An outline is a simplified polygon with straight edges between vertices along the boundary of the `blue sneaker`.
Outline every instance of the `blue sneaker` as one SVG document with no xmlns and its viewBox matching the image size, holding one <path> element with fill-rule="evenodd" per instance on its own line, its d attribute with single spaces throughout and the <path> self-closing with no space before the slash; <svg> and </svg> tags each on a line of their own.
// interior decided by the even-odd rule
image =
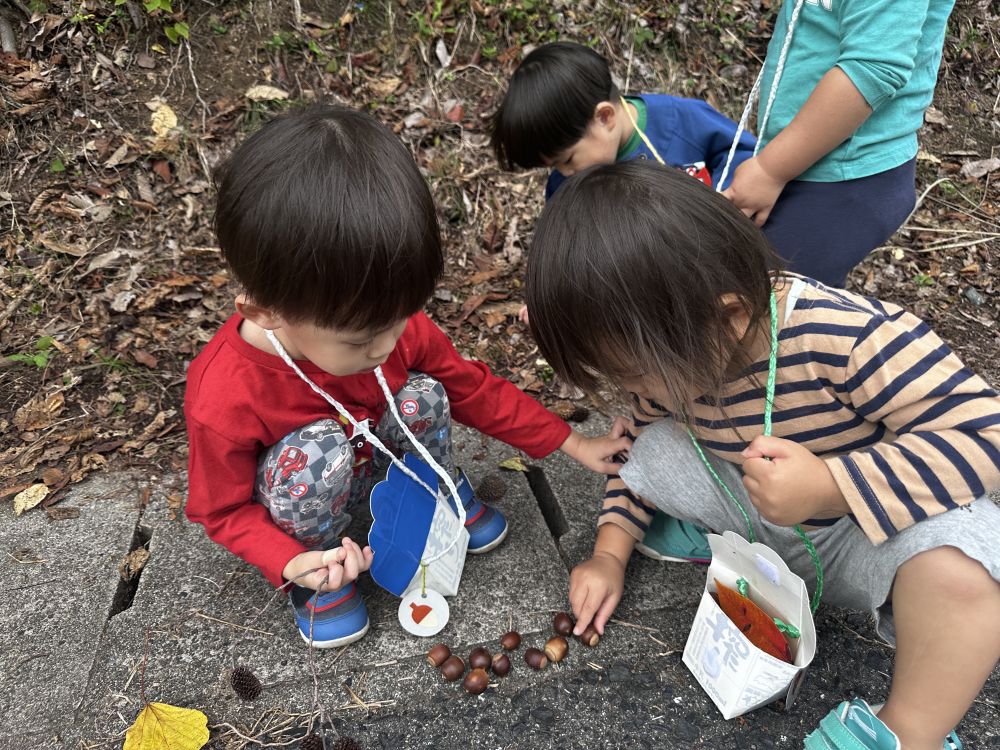
<svg viewBox="0 0 1000 750">
<path fill-rule="evenodd" d="M 712 558 L 711 551 L 706 537 L 707 531 L 691 523 L 674 518 L 664 513 L 656 511 L 642 542 L 636 545 L 636 549 L 642 554 L 655 560 L 675 562 L 691 562 L 699 564 L 710 564 Z"/>
<path fill-rule="evenodd" d="M 900 750 L 901 746 L 899 739 L 876 715 L 876 711 L 864 699 L 856 698 L 849 702 L 843 702 L 820 721 L 820 727 L 805 738 L 804 750 Z M 962 750 L 962 744 L 955 733 L 951 732 L 945 740 L 942 750 Z"/>
<path fill-rule="evenodd" d="M 466 513 L 465 526 L 470 536 L 467 552 L 473 554 L 481 554 L 498 547 L 508 534 L 508 526 L 505 516 L 498 510 L 481 502 L 476 498 L 472 487 L 464 472 L 459 469 L 456 485 Z M 457 513 L 453 498 L 449 498 L 449 506 Z"/>
<path fill-rule="evenodd" d="M 318 648 L 329 648 L 342 646 L 359 640 L 369 630 L 369 621 L 367 609 L 357 589 L 357 585 L 353 582 L 336 591 L 324 592 L 315 597 L 316 591 L 295 585 L 291 593 L 291 599 L 299 632 L 307 643 L 310 639 L 310 617 L 312 614 L 312 625 L 313 645 Z"/>
</svg>

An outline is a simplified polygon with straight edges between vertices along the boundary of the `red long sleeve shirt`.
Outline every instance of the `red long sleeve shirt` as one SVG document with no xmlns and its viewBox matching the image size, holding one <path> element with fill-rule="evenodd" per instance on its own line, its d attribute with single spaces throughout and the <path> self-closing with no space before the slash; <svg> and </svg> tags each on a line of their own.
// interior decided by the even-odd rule
<svg viewBox="0 0 1000 750">
<path fill-rule="evenodd" d="M 259 350 L 239 336 L 240 315 L 233 315 L 189 366 L 185 399 L 185 412 L 189 441 L 189 495 L 185 513 L 191 521 L 202 524 L 211 539 L 258 568 L 275 585 L 282 584 L 282 571 L 289 560 L 307 549 L 273 523 L 267 508 L 252 499 L 259 454 L 294 430 L 324 418 L 339 418 L 326 401 L 308 387 L 279 357 Z M 462 358 L 442 331 L 422 312 L 412 317 L 382 370 L 393 393 L 405 384 L 409 371 L 420 371 L 436 378 L 447 390 L 453 419 L 537 457 L 543 457 L 560 447 L 571 431 L 567 424 L 507 381 L 493 375 L 485 364 Z M 297 362 L 305 374 L 347 409 L 359 422 L 369 418 L 376 425 L 388 405 L 373 373 L 339 377 L 328 374 L 306 360 Z M 371 448 L 366 444 L 355 458 L 371 458 Z"/>
</svg>

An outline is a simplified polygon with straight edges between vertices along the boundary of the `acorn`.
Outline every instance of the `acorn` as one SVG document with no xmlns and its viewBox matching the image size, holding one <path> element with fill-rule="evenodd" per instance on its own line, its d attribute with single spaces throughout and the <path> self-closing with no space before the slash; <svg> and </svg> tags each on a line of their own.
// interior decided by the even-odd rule
<svg viewBox="0 0 1000 750">
<path fill-rule="evenodd" d="M 600 636 L 592 626 L 588 625 L 586 629 L 577 637 L 580 642 L 589 647 L 593 647 L 597 645 L 600 639 Z"/>
<path fill-rule="evenodd" d="M 512 666 L 509 657 L 503 653 L 498 653 L 493 656 L 491 666 L 493 673 L 501 677 L 506 676 L 509 672 Z"/>
<path fill-rule="evenodd" d="M 465 671 L 465 664 L 458 656 L 452 655 L 440 666 L 440 671 L 445 680 L 451 682 L 455 681 L 463 675 Z"/>
<path fill-rule="evenodd" d="M 515 650 L 521 645 L 521 637 L 519 633 L 515 631 L 509 631 L 501 636 L 500 641 L 501 646 L 504 650 L 511 651 Z"/>
<path fill-rule="evenodd" d="M 489 676 L 484 668 L 475 668 L 466 676 L 463 682 L 463 686 L 470 694 L 477 695 L 485 691 L 489 683 Z"/>
<path fill-rule="evenodd" d="M 492 657 L 488 650 L 482 647 L 477 647 L 470 653 L 469 660 L 469 667 L 474 670 L 479 668 L 486 669 L 490 666 Z"/>
<path fill-rule="evenodd" d="M 548 663 L 548 659 L 543 652 L 535 648 L 528 648 L 524 654 L 524 660 L 532 669 L 539 670 L 544 669 Z"/>
<path fill-rule="evenodd" d="M 559 636 L 568 636 L 572 631 L 574 623 L 570 615 L 565 612 L 560 612 L 555 615 L 553 622 L 553 629 Z"/>
<path fill-rule="evenodd" d="M 446 644 L 440 643 L 430 649 L 427 655 L 427 660 L 430 665 L 436 668 L 440 668 L 443 663 L 452 655 L 450 649 Z"/>
<path fill-rule="evenodd" d="M 231 676 L 231 684 L 233 689 L 240 698 L 247 700 L 254 700 L 262 693 L 262 685 L 257 677 L 248 667 L 242 666 L 238 666 L 233 669 Z"/>
<path fill-rule="evenodd" d="M 561 636 L 556 635 L 549 639 L 544 646 L 544 654 L 551 662 L 556 663 L 560 662 L 566 656 L 568 649 L 567 641 Z"/>
</svg>

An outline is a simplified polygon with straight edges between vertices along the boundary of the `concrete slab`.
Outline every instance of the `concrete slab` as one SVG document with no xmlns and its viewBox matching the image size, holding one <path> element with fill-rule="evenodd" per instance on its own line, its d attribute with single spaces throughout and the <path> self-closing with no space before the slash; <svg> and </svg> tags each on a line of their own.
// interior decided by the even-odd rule
<svg viewBox="0 0 1000 750">
<path fill-rule="evenodd" d="M 57 508 L 62 514 L 79 512 L 79 517 L 51 520 L 44 510 L 36 508 L 17 518 L 9 505 L 4 508 L 0 528 L 0 649 L 4 666 L 0 671 L 0 737 L 18 737 L 39 747 L 71 720 L 86 686 L 97 645 L 120 583 L 119 564 L 129 549 L 141 511 L 141 488 L 159 480 L 133 472 L 126 475 L 101 474 L 71 490 Z"/>
</svg>

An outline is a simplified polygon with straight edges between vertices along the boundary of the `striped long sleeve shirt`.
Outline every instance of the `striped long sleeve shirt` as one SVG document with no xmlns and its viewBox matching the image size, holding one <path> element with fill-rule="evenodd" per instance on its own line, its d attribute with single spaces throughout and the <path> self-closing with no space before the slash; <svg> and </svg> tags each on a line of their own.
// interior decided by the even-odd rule
<svg viewBox="0 0 1000 750">
<path fill-rule="evenodd" d="M 1000 486 L 1000 397 L 984 380 L 968 369 L 926 324 L 900 307 L 818 284 L 790 274 L 779 304 L 778 356 L 772 435 L 801 444 L 825 461 L 851 510 L 851 516 L 875 545 L 925 518 L 966 504 Z M 744 378 L 729 383 L 718 400 L 703 397 L 695 401 L 689 424 L 703 447 L 729 462 L 742 463 L 741 451 L 762 432 L 767 355 L 750 366 L 762 384 L 758 387 Z M 641 541 L 655 508 L 630 491 L 618 477 L 610 477 L 599 523 L 615 523 Z M 633 396 L 633 418 L 636 435 L 653 420 L 674 417 L 656 403 Z M 807 521 L 806 525 L 830 525 L 836 519 Z"/>
</svg>

